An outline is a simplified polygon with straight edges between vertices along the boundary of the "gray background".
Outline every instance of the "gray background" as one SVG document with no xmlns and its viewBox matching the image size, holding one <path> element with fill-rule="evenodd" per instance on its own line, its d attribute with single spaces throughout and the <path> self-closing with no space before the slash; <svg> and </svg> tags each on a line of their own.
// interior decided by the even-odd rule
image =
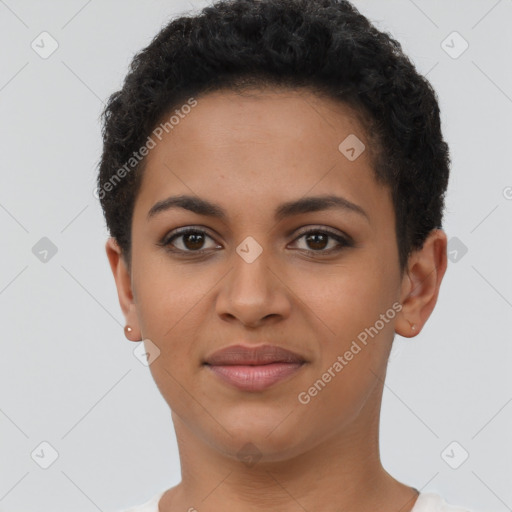
<svg viewBox="0 0 512 512">
<path fill-rule="evenodd" d="M 123 320 L 104 247 L 107 234 L 99 205 L 92 193 L 101 147 L 99 115 L 107 96 L 119 88 L 133 54 L 143 48 L 172 15 L 202 6 L 207 2 L 82 0 L 45 2 L 0 0 L 0 123 L 1 156 L 0 217 L 1 239 L 0 292 L 1 338 L 0 377 L 0 509 L 4 511 L 113 511 L 137 504 L 178 483 L 180 476 L 177 449 L 169 410 L 145 366 L 132 354 L 136 345 L 124 339 Z M 511 139 L 512 89 L 512 0 L 395 0 L 356 0 L 355 5 L 379 27 L 392 33 L 439 94 L 444 134 L 450 146 L 453 164 L 447 200 L 446 225 L 451 257 L 436 309 L 420 335 L 413 339 L 396 338 L 383 400 L 381 442 L 383 464 L 394 477 L 423 491 L 437 492 L 450 502 L 481 511 L 512 511 L 512 349 L 510 330 L 512 316 L 511 229 L 512 209 Z M 46 30 L 60 45 L 54 53 L 44 60 L 30 45 Z M 58 250 L 44 257 L 42 237 L 47 237 Z M 47 470 L 39 465 L 51 462 L 51 449 L 40 443 L 49 442 L 59 457 Z M 469 43 L 468 50 L 454 58 L 464 45 L 455 30 Z"/>
</svg>

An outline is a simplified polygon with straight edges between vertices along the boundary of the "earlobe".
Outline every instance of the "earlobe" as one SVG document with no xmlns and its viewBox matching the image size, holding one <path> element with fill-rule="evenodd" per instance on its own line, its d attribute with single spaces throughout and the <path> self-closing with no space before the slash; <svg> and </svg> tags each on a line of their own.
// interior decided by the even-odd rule
<svg viewBox="0 0 512 512">
<path fill-rule="evenodd" d="M 141 337 L 134 296 L 132 289 L 131 277 L 121 250 L 115 238 L 111 237 L 107 241 L 105 247 L 107 255 L 114 278 L 117 290 L 119 302 L 127 324 L 124 330 L 126 338 L 133 341 L 140 341 Z"/>
<path fill-rule="evenodd" d="M 416 251 L 410 256 L 407 270 L 403 278 L 401 293 L 402 309 L 395 324 L 395 332 L 404 337 L 414 337 L 419 333 L 431 314 L 436 304 L 441 283 L 447 267 L 447 255 L 446 251 L 447 243 L 446 235 L 442 229 L 434 229 L 425 241 L 422 248 Z"/>
<path fill-rule="evenodd" d="M 128 340 L 131 341 L 137 342 L 142 341 L 142 337 L 134 334 L 134 330 L 133 329 L 130 325 L 126 325 L 124 328 L 125 335 Z"/>
<path fill-rule="evenodd" d="M 395 325 L 395 332 L 400 335 L 408 338 L 416 336 L 418 333 L 416 322 L 411 322 L 410 318 L 412 317 L 411 304 L 411 298 L 414 293 L 414 282 L 410 274 L 410 269 L 414 267 L 414 259 L 415 255 L 413 254 L 409 259 L 407 268 L 402 279 L 400 300 L 401 308 L 399 313 L 396 318 Z"/>
</svg>

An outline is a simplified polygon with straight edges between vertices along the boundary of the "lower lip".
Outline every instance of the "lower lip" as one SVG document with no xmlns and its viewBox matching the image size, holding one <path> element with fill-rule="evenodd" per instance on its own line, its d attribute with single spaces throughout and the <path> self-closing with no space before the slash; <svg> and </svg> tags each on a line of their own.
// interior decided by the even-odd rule
<svg viewBox="0 0 512 512">
<path fill-rule="evenodd" d="M 248 391 L 260 391 L 265 389 L 278 382 L 283 380 L 296 373 L 305 363 L 273 363 L 262 365 L 205 365 L 218 376 L 225 381 L 241 390 Z"/>
</svg>

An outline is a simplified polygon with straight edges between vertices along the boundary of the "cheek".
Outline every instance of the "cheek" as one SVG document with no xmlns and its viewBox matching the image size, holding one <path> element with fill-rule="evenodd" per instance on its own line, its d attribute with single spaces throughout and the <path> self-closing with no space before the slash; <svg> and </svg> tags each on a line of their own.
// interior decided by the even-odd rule
<svg viewBox="0 0 512 512">
<path fill-rule="evenodd" d="M 202 300 L 211 288 L 212 284 L 212 279 L 203 278 L 198 274 L 197 269 L 186 265 L 173 265 L 168 261 L 148 257 L 139 267 L 138 278 L 136 283 L 137 291 L 137 306 L 142 332 L 144 336 L 153 340 L 158 345 L 164 356 L 171 352 L 177 356 L 190 356 L 193 348 L 192 343 L 184 343 L 183 340 L 194 339 L 193 334 L 186 331 L 198 327 L 198 315 L 204 315 Z"/>
<path fill-rule="evenodd" d="M 339 425 L 355 417 L 378 383 L 387 359 L 393 336 L 395 311 L 392 307 L 387 279 L 377 268 L 362 263 L 361 267 L 349 266 L 330 274 L 329 278 L 323 279 L 315 278 L 317 292 L 309 294 L 308 308 L 316 313 L 309 318 L 314 319 L 315 325 L 310 325 L 310 329 L 314 330 L 319 348 L 318 357 L 311 369 L 310 377 L 301 389 L 303 402 L 299 400 L 299 410 L 307 413 L 308 418 L 321 417 L 324 424 Z M 312 283 L 306 280 L 303 289 L 313 289 Z"/>
<path fill-rule="evenodd" d="M 396 312 L 392 305 L 397 301 L 393 292 L 396 287 L 393 272 L 386 272 L 378 258 L 374 257 L 361 257 L 357 264 L 346 264 L 326 272 L 307 277 L 303 274 L 301 280 L 301 287 L 305 313 L 314 312 L 309 317 L 310 326 L 317 334 L 321 352 L 316 371 L 320 372 L 329 367 L 337 360 L 337 356 L 347 355 L 351 369 L 344 374 L 352 373 L 353 369 L 358 368 L 351 377 L 354 383 L 358 379 L 357 372 L 363 367 L 373 369 L 376 373 L 385 362 L 394 334 L 394 320 Z"/>
<path fill-rule="evenodd" d="M 390 275 L 380 268 L 377 263 L 369 264 L 361 260 L 358 264 L 340 265 L 325 272 L 317 272 L 313 275 L 304 273 L 293 288 L 302 290 L 303 303 L 315 312 L 334 333 L 344 337 L 353 333 L 351 329 L 366 326 L 369 321 L 373 322 L 391 306 L 393 295 L 390 291 L 396 286 L 391 284 Z"/>
<path fill-rule="evenodd" d="M 151 265 L 148 257 L 146 268 L 138 275 L 144 278 L 138 282 L 138 314 L 143 336 L 157 345 L 160 351 L 159 356 L 150 366 L 152 376 L 162 395 L 171 406 L 182 414 L 189 415 L 187 401 L 191 399 L 184 389 L 194 388 L 192 377 L 200 370 L 200 359 L 198 355 L 198 347 L 193 341 L 199 339 L 198 333 L 202 326 L 206 315 L 204 297 L 211 286 L 206 279 L 201 279 L 190 270 L 183 270 L 183 266 L 172 266 L 168 261 L 166 265 Z"/>
</svg>

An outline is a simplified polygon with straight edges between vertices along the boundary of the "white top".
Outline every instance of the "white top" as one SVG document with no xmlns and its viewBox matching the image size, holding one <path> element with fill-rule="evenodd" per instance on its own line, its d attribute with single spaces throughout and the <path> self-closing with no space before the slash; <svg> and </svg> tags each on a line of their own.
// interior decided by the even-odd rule
<svg viewBox="0 0 512 512">
<path fill-rule="evenodd" d="M 420 493 L 411 512 L 471 512 L 470 510 L 449 504 L 440 496 L 434 493 L 426 492 L 428 493 Z M 158 504 L 165 491 L 158 494 L 146 503 L 126 510 L 123 512 L 159 512 Z"/>
</svg>

